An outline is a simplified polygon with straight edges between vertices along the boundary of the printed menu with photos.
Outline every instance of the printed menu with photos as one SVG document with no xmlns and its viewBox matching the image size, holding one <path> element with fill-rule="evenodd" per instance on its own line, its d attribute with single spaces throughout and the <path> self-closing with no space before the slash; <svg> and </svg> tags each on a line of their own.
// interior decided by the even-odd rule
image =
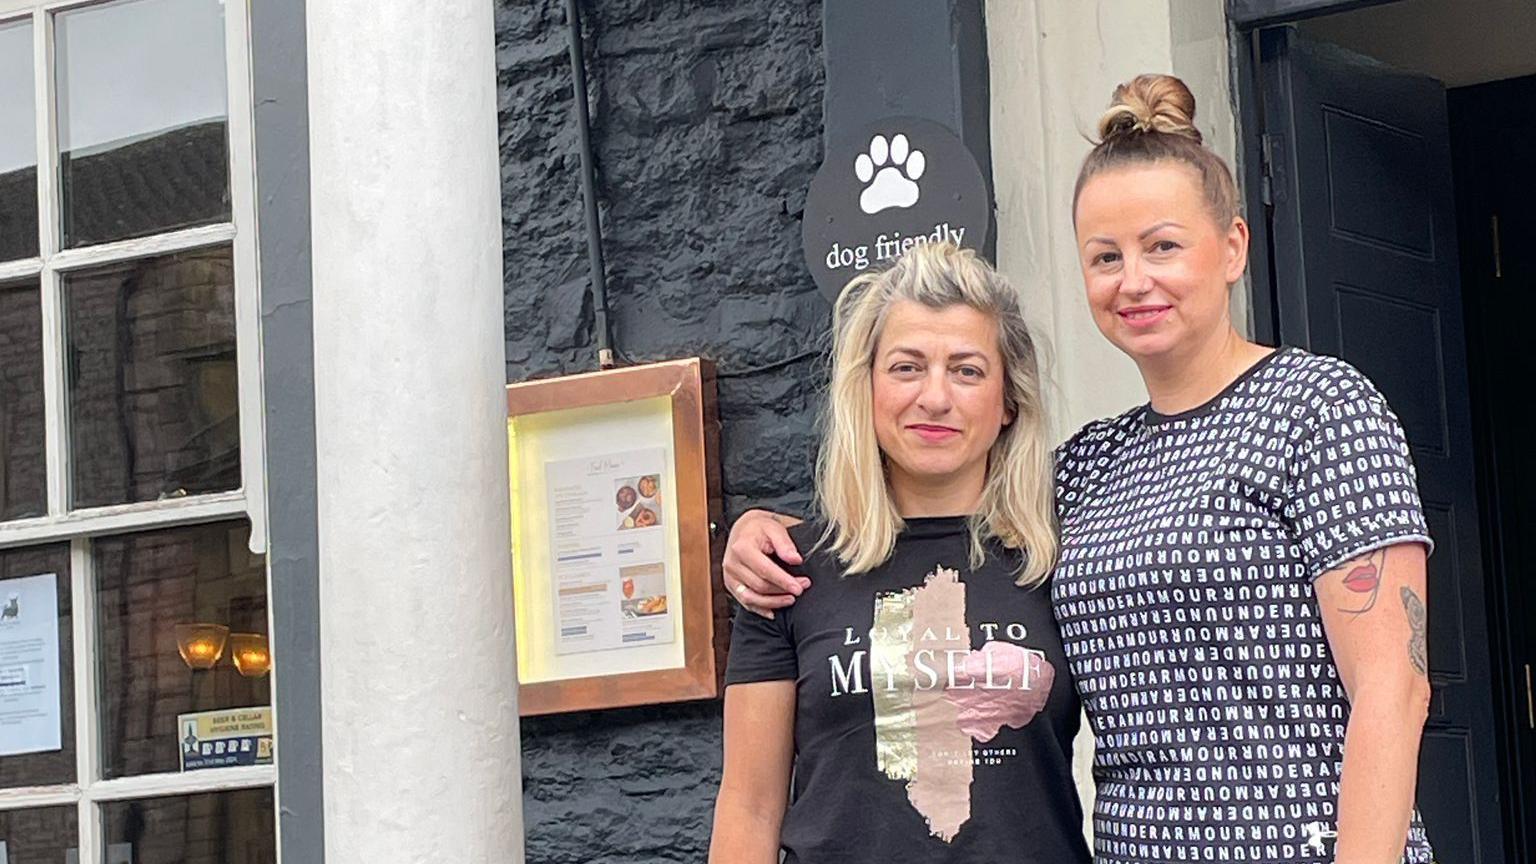
<svg viewBox="0 0 1536 864">
<path fill-rule="evenodd" d="M 549 499 L 551 558 L 555 586 L 556 654 L 569 654 L 672 642 L 675 637 L 672 602 L 668 590 L 663 502 L 670 491 L 664 482 L 667 453 L 662 447 L 546 462 L 545 473 Z"/>
</svg>

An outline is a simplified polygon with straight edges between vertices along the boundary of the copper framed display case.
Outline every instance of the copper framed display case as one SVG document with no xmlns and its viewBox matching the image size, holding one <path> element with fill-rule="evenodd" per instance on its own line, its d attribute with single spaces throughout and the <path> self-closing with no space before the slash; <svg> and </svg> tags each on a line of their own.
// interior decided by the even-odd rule
<svg viewBox="0 0 1536 864">
<path fill-rule="evenodd" d="M 521 714 L 535 715 L 718 697 L 727 637 L 728 606 L 720 587 L 718 433 L 713 366 L 693 358 L 509 385 L 507 393 L 512 556 Z"/>
</svg>

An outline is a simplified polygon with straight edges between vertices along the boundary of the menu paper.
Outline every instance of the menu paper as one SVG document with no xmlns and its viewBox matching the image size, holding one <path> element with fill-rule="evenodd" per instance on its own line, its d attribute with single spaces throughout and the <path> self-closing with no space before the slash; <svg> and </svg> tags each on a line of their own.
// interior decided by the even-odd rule
<svg viewBox="0 0 1536 864">
<path fill-rule="evenodd" d="M 674 641 L 673 608 L 668 592 L 663 499 L 672 492 L 663 482 L 667 453 L 662 447 L 546 462 L 551 558 L 555 586 L 556 654 L 570 654 L 666 643 Z"/>
<path fill-rule="evenodd" d="M 57 574 L 49 573 L 0 581 L 0 756 L 55 751 L 62 749 L 59 623 L 57 600 Z"/>
</svg>

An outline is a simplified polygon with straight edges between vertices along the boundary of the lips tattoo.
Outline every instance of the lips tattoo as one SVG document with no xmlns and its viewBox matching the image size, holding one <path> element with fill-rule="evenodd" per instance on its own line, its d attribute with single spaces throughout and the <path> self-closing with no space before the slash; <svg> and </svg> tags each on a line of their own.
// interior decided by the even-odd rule
<svg viewBox="0 0 1536 864">
<path fill-rule="evenodd" d="M 1350 591 L 1362 596 L 1361 604 L 1356 608 L 1344 608 L 1339 610 L 1357 616 L 1369 611 L 1374 607 L 1379 593 L 1381 572 L 1385 556 L 1385 548 L 1371 553 L 1351 565 L 1343 578 L 1343 585 Z"/>
</svg>

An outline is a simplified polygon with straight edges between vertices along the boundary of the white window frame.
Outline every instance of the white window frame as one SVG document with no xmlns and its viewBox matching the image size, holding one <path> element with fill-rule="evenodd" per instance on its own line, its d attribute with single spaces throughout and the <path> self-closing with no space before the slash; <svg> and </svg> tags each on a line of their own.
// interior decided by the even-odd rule
<svg viewBox="0 0 1536 864">
<path fill-rule="evenodd" d="M 76 770 L 76 783 L 0 789 L 0 811 L 75 804 L 78 809 L 77 847 L 81 864 L 98 864 L 106 859 L 101 804 L 129 799 L 259 788 L 276 789 L 276 765 L 225 768 L 102 779 L 97 666 L 96 581 L 90 548 L 94 537 L 243 518 L 250 523 L 250 551 L 264 554 L 267 548 L 264 433 L 259 327 L 259 284 L 248 0 L 224 0 L 231 217 L 229 222 L 73 249 L 62 249 L 54 60 L 54 16 L 61 11 L 105 4 L 105 0 L 0 0 L 0 26 L 30 20 L 33 38 L 38 197 L 39 256 L 0 264 L 0 282 L 37 278 L 42 302 L 47 503 L 45 516 L 0 522 L 0 550 L 67 542 L 70 546 Z M 70 510 L 70 467 L 62 285 L 63 274 L 103 264 L 224 244 L 233 248 L 241 482 L 239 490 L 181 498 Z M 271 635 L 272 585 L 267 568 L 268 631 Z"/>
</svg>

